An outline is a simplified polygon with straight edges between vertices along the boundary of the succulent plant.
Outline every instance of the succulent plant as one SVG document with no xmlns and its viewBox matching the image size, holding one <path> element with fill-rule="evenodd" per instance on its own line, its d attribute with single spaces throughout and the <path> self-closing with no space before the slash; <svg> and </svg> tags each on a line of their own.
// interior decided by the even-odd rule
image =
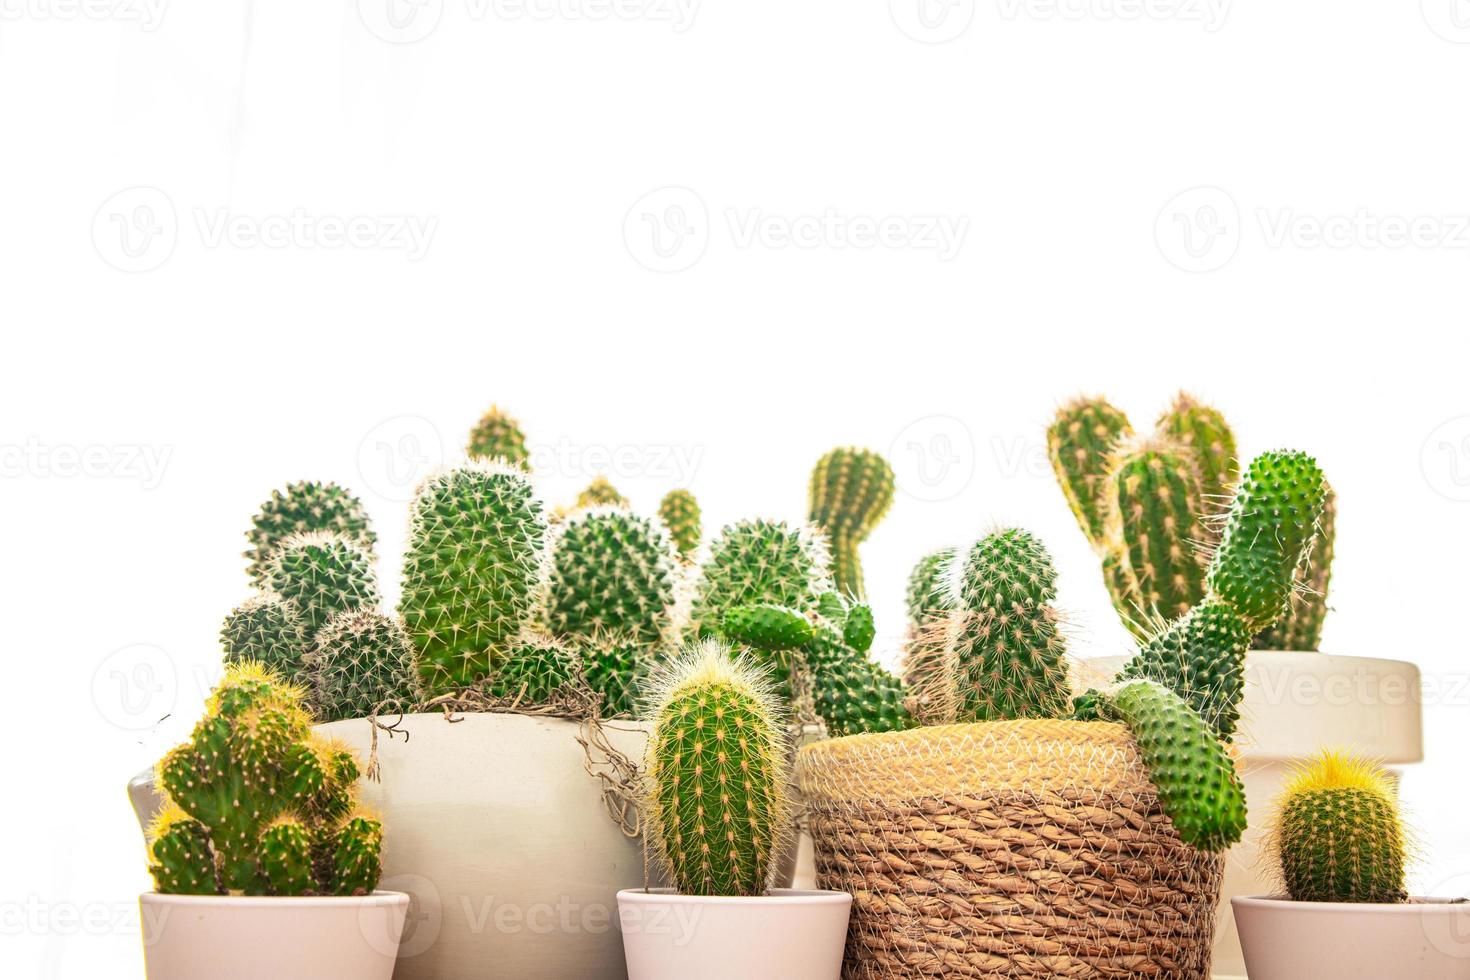
<svg viewBox="0 0 1470 980">
<path fill-rule="evenodd" d="M 491 694 L 525 705 L 544 705 L 550 703 L 558 693 L 572 685 L 576 677 L 575 654 L 554 638 L 527 632 L 511 646 L 509 654 L 496 665 L 490 684 Z"/>
<path fill-rule="evenodd" d="M 910 572 L 905 595 L 908 620 L 911 627 L 922 628 L 937 619 L 944 617 L 953 606 L 953 601 L 948 585 L 948 578 L 958 549 L 951 546 L 939 549 L 922 556 Z"/>
<path fill-rule="evenodd" d="M 1238 475 L 1237 449 L 1233 432 L 1219 411 L 1201 403 L 1191 395 L 1182 391 L 1177 394 L 1173 403 L 1156 422 L 1157 435 L 1185 448 L 1193 458 L 1204 503 L 1202 513 L 1213 513 L 1232 495 Z"/>
<path fill-rule="evenodd" d="M 375 543 L 375 536 L 361 501 L 337 484 L 329 482 L 301 481 L 288 484 L 284 490 L 273 491 L 270 499 L 262 504 L 247 534 L 250 547 L 245 553 L 252 581 L 260 588 L 267 588 L 271 561 L 278 546 L 287 539 L 307 532 L 331 532 L 357 544 L 371 560 Z"/>
<path fill-rule="evenodd" d="M 1062 490 L 1087 539 L 1096 547 L 1100 547 L 1105 538 L 1104 517 L 1100 502 L 1100 491 L 1109 469 L 1109 458 L 1115 444 L 1133 432 L 1125 415 L 1102 398 L 1079 397 L 1061 407 L 1047 432 L 1048 454 Z"/>
<path fill-rule="evenodd" d="M 426 693 L 435 694 L 466 687 L 488 676 L 505 656 L 532 612 L 547 524 L 526 473 L 504 464 L 473 463 L 432 476 L 419 487 L 413 503 L 408 545 L 405 555 L 400 613 L 418 654 L 420 671 Z"/>
<path fill-rule="evenodd" d="M 552 539 L 551 558 L 544 599 L 546 624 L 554 634 L 576 641 L 604 634 L 616 634 L 646 645 L 657 645 L 669 629 L 677 562 L 661 525 L 623 508 L 601 507 L 574 513 L 558 525 Z"/>
<path fill-rule="evenodd" d="M 809 483 L 809 520 L 826 532 L 831 546 L 832 572 L 835 587 L 841 592 L 859 599 L 866 597 L 858 548 L 893 505 L 895 480 L 890 464 L 878 453 L 866 449 L 837 448 L 820 458 L 814 469 Z"/>
<path fill-rule="evenodd" d="M 308 646 L 308 638 L 300 616 L 294 605 L 274 593 L 260 593 L 248 599 L 227 616 L 221 629 L 220 637 L 226 664 L 256 662 L 288 679 L 301 676 L 303 671 L 302 660 Z"/>
<path fill-rule="evenodd" d="M 1387 774 L 1377 766 L 1347 753 L 1326 751 L 1303 766 L 1288 783 L 1277 804 L 1272 836 L 1284 888 L 1292 900 L 1319 902 L 1392 903 L 1406 901 L 1406 858 L 1409 848 L 1394 789 Z"/>
<path fill-rule="evenodd" d="M 854 648 L 829 624 L 822 624 L 803 652 L 810 669 L 816 710 L 832 737 L 874 732 L 898 731 L 914 727 L 915 720 L 905 703 L 907 694 L 902 681 L 864 653 Z"/>
<path fill-rule="evenodd" d="M 314 531 L 287 538 L 276 546 L 266 572 L 266 585 L 297 610 L 303 628 L 310 638 L 334 613 L 377 606 L 379 599 L 371 556 L 353 541 L 333 532 Z"/>
<path fill-rule="evenodd" d="M 414 649 L 400 622 L 371 609 L 358 609 L 337 613 L 318 631 L 304 661 L 305 673 L 311 684 L 311 700 L 320 721 L 369 716 L 385 701 L 404 711 L 422 699 Z"/>
<path fill-rule="evenodd" d="M 586 685 L 602 697 L 600 713 L 603 718 L 633 716 L 636 712 L 643 682 L 648 670 L 656 661 L 655 655 L 646 644 L 616 634 L 591 637 L 576 644 Z"/>
<path fill-rule="evenodd" d="M 900 675 L 908 693 L 910 710 L 922 723 L 941 723 L 953 706 L 954 694 L 947 662 L 949 614 L 955 602 L 949 585 L 958 548 L 946 547 L 924 555 L 912 568 L 906 591 L 907 628 L 903 644 Z"/>
<path fill-rule="evenodd" d="M 585 508 L 601 506 L 612 506 L 625 507 L 629 506 L 628 500 L 603 476 L 598 476 L 591 481 L 588 486 L 580 492 L 576 501 L 577 508 Z"/>
<path fill-rule="evenodd" d="M 513 465 L 525 465 L 529 459 L 529 452 L 525 437 L 517 421 L 493 404 L 471 431 L 468 441 L 467 452 L 470 457 L 489 461 L 499 459 Z"/>
<path fill-rule="evenodd" d="M 1324 483 L 1324 503 L 1315 540 L 1306 563 L 1298 569 L 1287 612 L 1273 624 L 1255 637 L 1253 644 L 1254 648 L 1296 651 L 1315 651 L 1319 649 L 1322 630 L 1327 611 L 1327 598 L 1335 541 L 1336 498 L 1331 486 Z"/>
<path fill-rule="evenodd" d="M 737 607 L 764 602 L 789 607 L 803 614 L 812 609 L 818 597 L 828 591 L 827 556 L 820 534 L 808 527 L 764 520 L 749 520 L 727 525 L 713 542 L 709 554 L 699 570 L 690 613 L 691 635 L 714 635 L 719 632 L 725 613 Z"/>
<path fill-rule="evenodd" d="M 773 603 L 757 603 L 731 609 L 724 616 L 721 632 L 728 639 L 759 650 L 780 651 L 800 648 L 813 640 L 815 629 L 810 619 L 793 609 Z"/>
<path fill-rule="evenodd" d="M 1137 653 L 1125 666 L 1117 678 L 1122 681 L 1145 678 L 1164 684 L 1185 700 L 1222 739 L 1228 739 L 1234 734 L 1239 717 L 1239 703 L 1243 695 L 1245 658 L 1250 642 L 1250 633 L 1245 624 L 1228 604 L 1212 599 L 1203 602 L 1141 644 Z"/>
<path fill-rule="evenodd" d="M 777 853 L 790 829 L 788 754 L 779 708 L 762 673 L 747 660 L 731 657 L 728 647 L 716 640 L 702 640 L 661 671 L 647 712 L 654 725 L 647 750 L 646 769 L 649 778 L 648 809 L 657 852 L 680 894 L 743 896 L 761 895 L 769 885 Z"/>
<path fill-rule="evenodd" d="M 688 489 L 673 489 L 663 497 L 659 505 L 658 514 L 674 543 L 681 558 L 687 561 L 692 560 L 698 549 L 702 536 L 701 511 L 696 498 Z"/>
<path fill-rule="evenodd" d="M 230 665 L 189 741 L 170 751 L 158 764 L 157 781 L 167 798 L 149 833 L 150 871 L 159 892 L 193 894 L 297 895 L 368 894 L 375 887 L 380 872 L 381 824 L 357 809 L 353 788 L 360 769 L 350 749 L 312 734 L 301 690 L 253 663 Z"/>
</svg>

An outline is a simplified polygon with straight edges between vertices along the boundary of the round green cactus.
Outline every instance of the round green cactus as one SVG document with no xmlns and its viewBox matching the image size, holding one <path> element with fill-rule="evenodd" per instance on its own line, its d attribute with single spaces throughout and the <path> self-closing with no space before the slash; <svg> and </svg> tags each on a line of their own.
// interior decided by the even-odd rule
<svg viewBox="0 0 1470 980">
<path fill-rule="evenodd" d="M 1224 739 L 1229 739 L 1235 731 L 1239 716 L 1239 704 L 1243 695 L 1245 658 L 1250 642 L 1250 630 L 1229 605 L 1215 600 L 1206 600 L 1144 643 L 1119 675 L 1119 680 L 1146 678 L 1159 682 L 1180 696 Z"/>
<path fill-rule="evenodd" d="M 828 590 L 827 557 L 820 535 L 808 527 L 763 520 L 749 520 L 726 526 L 712 544 L 709 555 L 699 570 L 690 615 L 691 634 L 717 635 L 726 612 L 737 607 L 764 602 L 789 607 L 802 614 L 812 609 L 818 597 Z"/>
<path fill-rule="evenodd" d="M 1207 513 L 1218 508 L 1210 506 L 1215 501 L 1220 507 L 1232 494 L 1238 475 L 1238 466 L 1236 442 L 1232 431 L 1219 411 L 1203 404 L 1187 393 L 1180 391 L 1171 406 L 1157 421 L 1156 430 L 1159 435 L 1185 448 L 1193 457 Z"/>
<path fill-rule="evenodd" d="M 597 476 L 579 494 L 575 503 L 578 508 L 586 508 L 604 506 L 629 507 L 629 501 L 603 476 Z"/>
<path fill-rule="evenodd" d="M 489 461 L 498 459 L 513 465 L 525 465 L 529 457 L 526 439 L 517 421 L 493 404 L 470 433 L 467 448 L 469 457 Z"/>
<path fill-rule="evenodd" d="M 658 511 L 659 516 L 675 544 L 679 554 L 685 561 L 692 560 L 698 549 L 702 536 L 701 511 L 695 496 L 686 489 L 675 489 L 666 494 L 660 503 Z"/>
<path fill-rule="evenodd" d="M 1321 634 L 1328 609 L 1327 599 L 1335 542 L 1336 498 L 1331 486 L 1324 483 L 1324 505 L 1313 546 L 1306 562 L 1299 568 L 1287 612 L 1270 627 L 1258 634 L 1252 644 L 1258 649 L 1300 651 L 1315 651 L 1319 649 Z"/>
<path fill-rule="evenodd" d="M 263 593 L 250 598 L 227 616 L 221 628 L 220 637 L 226 664 L 254 661 L 290 679 L 297 680 L 303 676 L 303 658 L 308 646 L 307 633 L 295 606 L 273 593 Z"/>
<path fill-rule="evenodd" d="M 618 635 L 605 635 L 588 638 L 577 644 L 583 675 L 588 687 L 602 696 L 601 717 L 630 717 L 635 714 L 640 697 L 641 687 L 646 672 L 653 659 L 647 646 Z"/>
<path fill-rule="evenodd" d="M 929 553 L 920 558 L 911 571 L 906 588 L 906 610 L 909 623 L 912 627 L 921 628 L 936 619 L 944 617 L 953 606 L 953 601 L 948 588 L 949 575 L 958 549 L 950 546 Z"/>
<path fill-rule="evenodd" d="M 680 894 L 750 896 L 762 894 L 770 883 L 775 857 L 790 831 L 791 808 L 787 795 L 789 761 L 779 710 L 761 673 L 746 660 L 732 658 L 726 645 L 709 639 L 689 650 L 661 673 L 651 703 L 652 729 L 646 763 L 650 789 L 647 805 L 659 854 Z"/>
<path fill-rule="evenodd" d="M 337 484 L 328 482 L 302 481 L 288 484 L 284 490 L 273 491 L 270 499 L 261 505 L 247 534 L 250 547 L 245 553 L 251 578 L 258 587 L 266 588 L 271 561 L 278 546 L 288 538 L 308 532 L 332 532 L 356 544 L 371 558 L 375 544 L 375 536 L 361 501 Z"/>
<path fill-rule="evenodd" d="M 846 644 L 831 629 L 822 629 L 806 650 L 811 669 L 815 706 L 831 737 L 874 732 L 901 731 L 915 726 L 915 719 L 905 705 L 906 691 L 903 682 L 867 656 Z"/>
<path fill-rule="evenodd" d="M 506 654 L 532 611 L 547 524 L 526 473 L 503 464 L 474 463 L 432 476 L 420 487 L 413 503 L 399 611 L 417 650 L 424 689 L 431 695 L 464 688 L 488 676 Z"/>
<path fill-rule="evenodd" d="M 1132 433 L 1132 427 L 1124 414 L 1102 398 L 1079 397 L 1061 407 L 1047 432 L 1048 452 L 1052 466 L 1065 497 L 1087 538 L 1096 547 L 1101 547 L 1105 537 L 1103 511 L 1099 501 L 1100 491 L 1108 470 L 1108 458 L 1115 444 Z"/>
<path fill-rule="evenodd" d="M 317 633 L 313 644 L 305 658 L 306 675 L 312 686 L 312 698 L 319 720 L 326 721 L 369 716 L 385 701 L 405 710 L 421 700 L 414 649 L 399 621 L 375 611 L 362 609 L 335 614 Z"/>
<path fill-rule="evenodd" d="M 310 637 L 335 613 L 361 608 L 371 608 L 377 605 L 379 598 L 370 555 L 352 541 L 331 532 L 309 532 L 286 539 L 275 548 L 266 577 L 268 586 L 298 611 L 303 628 Z"/>
<path fill-rule="evenodd" d="M 891 508 L 895 492 L 895 479 L 891 466 L 880 454 L 866 449 L 838 448 L 821 457 L 814 468 L 809 485 L 809 520 L 827 533 L 831 545 L 833 581 L 838 591 L 859 599 L 866 597 L 858 548 Z"/>
<path fill-rule="evenodd" d="M 618 634 L 649 646 L 659 643 L 669 629 L 677 562 L 661 526 L 626 509 L 602 507 L 576 512 L 558 526 L 554 536 L 545 594 L 545 623 L 553 633 L 577 641 L 604 634 Z"/>
<path fill-rule="evenodd" d="M 495 696 L 526 705 L 543 705 L 551 702 L 556 695 L 573 683 L 575 676 L 574 655 L 563 645 L 553 638 L 529 634 L 514 644 L 509 654 L 496 668 L 491 681 L 491 691 Z"/>
</svg>

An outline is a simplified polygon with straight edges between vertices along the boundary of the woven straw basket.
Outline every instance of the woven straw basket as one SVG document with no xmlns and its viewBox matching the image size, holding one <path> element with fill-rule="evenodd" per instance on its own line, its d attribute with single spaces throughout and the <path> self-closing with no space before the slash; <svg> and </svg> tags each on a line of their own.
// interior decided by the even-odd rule
<svg viewBox="0 0 1470 980">
<path fill-rule="evenodd" d="M 1115 724 L 1056 721 L 1011 721 L 923 728 L 905 732 L 834 739 L 807 746 L 798 754 L 797 779 L 809 811 L 819 887 L 849 891 L 854 897 L 843 977 L 1112 978 L 1163 980 L 1206 980 L 1223 860 L 1183 844 L 1162 812 L 1127 728 Z"/>
</svg>

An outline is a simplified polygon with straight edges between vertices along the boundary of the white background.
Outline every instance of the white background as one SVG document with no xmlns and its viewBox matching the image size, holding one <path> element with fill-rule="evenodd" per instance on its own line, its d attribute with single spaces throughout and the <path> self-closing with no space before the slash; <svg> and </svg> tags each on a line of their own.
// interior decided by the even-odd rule
<svg viewBox="0 0 1470 980">
<path fill-rule="evenodd" d="M 1423 843 L 1416 888 L 1470 892 L 1465 751 L 1470 725 L 1463 618 L 1470 544 L 1470 393 L 1466 384 L 1470 11 L 1463 1 L 1282 5 L 1166 0 L 870 0 L 852 3 L 456 0 L 165 4 L 166 0 L 0 0 L 0 249 L 6 372 L 0 387 L 0 583 L 6 631 L 0 949 L 7 977 L 141 977 L 134 898 L 149 883 L 123 783 L 184 735 L 217 668 L 220 616 L 246 594 L 243 529 L 267 492 L 293 478 L 335 479 L 361 493 L 376 522 L 391 597 L 411 481 L 460 449 L 467 429 L 492 400 L 519 415 L 540 455 L 546 499 L 565 503 L 598 469 L 587 453 L 622 451 L 611 477 L 645 512 L 680 481 L 696 491 L 711 526 L 749 514 L 802 518 L 809 465 L 835 443 L 889 451 L 906 490 L 863 553 L 891 662 L 908 568 L 921 553 L 1006 521 L 1042 534 L 1062 567 L 1061 598 L 1081 655 L 1127 649 L 1091 556 L 1045 464 L 1042 430 L 1058 402 L 1081 390 L 1105 392 L 1145 428 L 1180 386 L 1213 400 L 1234 422 L 1243 455 L 1283 445 L 1315 451 L 1341 496 L 1328 650 L 1417 660 L 1437 689 L 1427 712 L 1428 759 L 1404 784 Z"/>
</svg>

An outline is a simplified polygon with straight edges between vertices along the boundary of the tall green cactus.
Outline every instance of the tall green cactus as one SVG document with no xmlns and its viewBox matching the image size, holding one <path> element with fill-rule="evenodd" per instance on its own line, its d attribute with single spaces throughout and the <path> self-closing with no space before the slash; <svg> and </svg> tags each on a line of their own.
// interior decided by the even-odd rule
<svg viewBox="0 0 1470 980">
<path fill-rule="evenodd" d="M 650 788 L 647 804 L 658 852 L 680 894 L 744 896 L 761 895 L 770 884 L 775 858 L 789 829 L 791 809 L 787 794 L 789 764 L 779 709 L 759 671 L 747 661 L 731 658 L 727 646 L 709 639 L 689 650 L 660 675 L 648 712 L 654 724 L 645 759 Z"/>
<path fill-rule="evenodd" d="M 686 561 L 692 560 L 698 549 L 702 536 L 701 511 L 695 496 L 688 490 L 680 488 L 669 491 L 661 500 L 658 511 L 659 516 L 676 546 L 680 557 Z"/>
<path fill-rule="evenodd" d="M 544 596 L 546 623 L 552 632 L 572 640 L 583 640 L 602 634 L 618 635 L 648 646 L 658 645 L 669 629 L 677 562 L 662 526 L 627 509 L 603 507 L 577 512 L 558 525 L 553 535 L 549 573 Z"/>
<path fill-rule="evenodd" d="M 1177 394 L 1174 403 L 1157 420 L 1156 431 L 1159 436 L 1183 447 L 1192 455 L 1198 473 L 1204 508 L 1201 513 L 1212 513 L 1221 508 L 1233 492 L 1238 475 L 1237 449 L 1233 432 L 1219 411 L 1201 403 L 1191 395 L 1182 391 Z"/>
<path fill-rule="evenodd" d="M 335 533 L 318 531 L 297 535 L 280 542 L 274 551 L 265 576 L 267 586 L 297 610 L 304 629 L 310 637 L 335 613 L 376 606 L 379 600 L 371 556 L 356 543 Z"/>
<path fill-rule="evenodd" d="M 1099 501 L 1100 491 L 1107 474 L 1109 457 L 1114 445 L 1133 433 L 1127 417 L 1103 398 L 1079 397 L 1060 408 L 1047 432 L 1048 454 L 1061 488 L 1086 537 L 1096 547 L 1100 547 L 1105 538 L 1104 517 Z"/>
<path fill-rule="evenodd" d="M 150 829 L 150 871 L 160 892 L 198 894 L 296 895 L 367 894 L 375 887 L 380 869 L 381 824 L 357 810 L 353 791 L 359 764 L 349 749 L 314 735 L 298 689 L 253 663 L 229 666 L 189 741 L 169 752 L 158 764 L 157 781 L 166 794 L 165 805 Z"/>
<path fill-rule="evenodd" d="M 229 614 L 222 625 L 220 636 L 226 664 L 254 661 L 290 680 L 300 677 L 304 670 L 302 662 L 308 646 L 308 637 L 296 606 L 273 593 L 262 593 L 251 597 Z"/>
<path fill-rule="evenodd" d="M 826 532 L 831 546 L 832 570 L 835 587 L 842 593 L 861 599 L 866 596 L 858 548 L 891 508 L 895 491 L 895 477 L 889 463 L 877 452 L 855 448 L 837 448 L 821 457 L 813 470 L 809 485 L 809 520 Z"/>
<path fill-rule="evenodd" d="M 424 687 L 430 695 L 469 686 L 488 676 L 507 653 L 532 611 L 547 525 L 526 473 L 502 464 L 473 463 L 432 476 L 419 489 L 413 502 L 409 538 L 404 564 L 400 613 L 417 650 Z"/>
<path fill-rule="evenodd" d="M 404 711 L 422 699 L 414 649 L 400 622 L 373 610 L 357 609 L 334 614 L 318 632 L 304 660 L 305 674 L 312 686 L 312 702 L 320 721 L 369 716 L 385 701 Z"/>
<path fill-rule="evenodd" d="M 472 430 L 468 439 L 467 452 L 470 457 L 489 461 L 499 459 L 511 464 L 524 466 L 530 460 L 526 439 L 517 421 L 493 404 Z"/>
<path fill-rule="evenodd" d="M 1318 532 L 1306 563 L 1298 569 L 1295 587 L 1286 613 L 1271 626 L 1256 636 L 1252 646 L 1258 649 L 1299 651 L 1315 651 L 1319 649 L 1321 634 L 1328 607 L 1327 599 L 1335 542 L 1336 497 L 1330 485 L 1324 483 L 1324 506 L 1318 525 Z"/>
<path fill-rule="evenodd" d="M 725 526 L 712 544 L 709 555 L 700 567 L 690 612 L 691 635 L 718 635 L 725 614 L 736 607 L 765 602 L 791 607 L 804 614 L 828 588 L 827 557 L 820 534 L 808 527 L 766 520 L 747 520 Z"/>
<path fill-rule="evenodd" d="M 260 507 L 246 536 L 251 546 L 244 554 L 249 561 L 249 575 L 257 587 L 267 588 L 271 561 L 278 546 L 290 537 L 311 532 L 331 532 L 357 544 L 371 560 L 376 539 L 363 505 L 359 499 L 333 482 L 300 481 L 287 484 L 284 490 L 276 490 Z"/>
</svg>

